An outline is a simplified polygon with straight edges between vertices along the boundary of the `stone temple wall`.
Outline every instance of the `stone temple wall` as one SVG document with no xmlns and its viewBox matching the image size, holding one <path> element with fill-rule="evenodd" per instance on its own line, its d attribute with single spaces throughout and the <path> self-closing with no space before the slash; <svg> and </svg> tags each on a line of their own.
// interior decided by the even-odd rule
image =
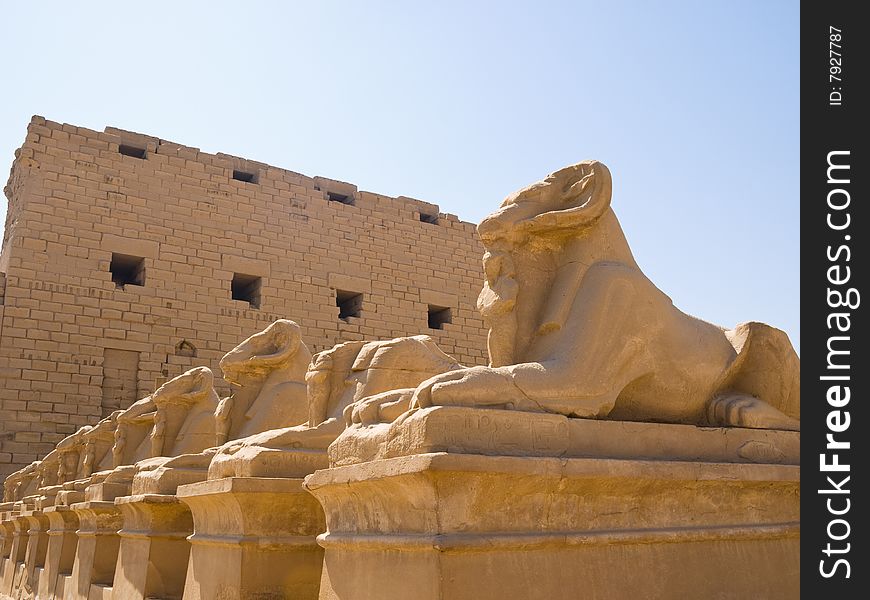
<svg viewBox="0 0 870 600">
<path fill-rule="evenodd" d="M 218 359 L 240 341 L 278 318 L 291 318 L 301 325 L 306 343 L 315 353 L 344 340 L 383 339 L 428 332 L 444 350 L 466 365 L 486 364 L 486 331 L 474 304 L 482 282 L 481 247 L 473 225 L 439 212 L 439 206 L 405 197 L 394 198 L 359 190 L 353 184 L 300 174 L 224 154 L 215 155 L 150 136 L 109 128 L 102 133 L 34 117 L 13 165 L 5 191 L 9 205 L 0 263 L 0 478 L 47 454 L 61 438 L 146 394 L 192 366 L 207 365 L 219 374 Z M 218 381 L 218 392 L 227 392 L 226 384 Z"/>
</svg>

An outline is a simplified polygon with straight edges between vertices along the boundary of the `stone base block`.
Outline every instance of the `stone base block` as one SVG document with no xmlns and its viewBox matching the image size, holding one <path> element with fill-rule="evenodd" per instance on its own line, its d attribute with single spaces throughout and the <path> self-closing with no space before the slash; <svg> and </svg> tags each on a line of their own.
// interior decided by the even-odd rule
<svg viewBox="0 0 870 600">
<path fill-rule="evenodd" d="M 431 453 L 375 461 L 319 471 L 304 480 L 325 510 L 328 531 L 318 538 L 325 551 L 320 600 L 395 600 L 498 599 L 515 598 L 548 600 L 586 598 L 609 600 L 709 598 L 744 598 L 791 599 L 799 596 L 799 470 L 798 466 L 686 460 L 650 460 L 492 456 L 466 454 Z"/>
<path fill-rule="evenodd" d="M 59 580 L 65 576 L 69 576 L 72 572 L 77 544 L 77 531 L 79 524 L 78 516 L 67 506 L 52 506 L 43 510 L 49 522 L 48 537 L 48 545 L 46 553 L 45 565 L 40 576 L 37 597 L 41 599 L 63 598 L 63 592 L 62 587 L 58 587 Z"/>
<path fill-rule="evenodd" d="M 580 458 L 584 457 L 603 458 L 774 464 L 800 464 L 800 432 L 735 428 L 698 427 L 689 425 L 581 419 L 554 414 L 460 407 L 431 407 L 412 412 L 393 423 L 364 427 L 354 426 L 345 431 L 329 448 L 330 466 L 341 466 L 380 459 L 437 452 L 501 456 L 526 456 Z"/>
<path fill-rule="evenodd" d="M 65 583 L 64 600 L 88 600 L 91 596 L 93 587 L 94 593 L 100 596 L 104 587 L 111 586 L 113 581 L 120 542 L 118 533 L 123 523 L 121 513 L 112 501 L 84 501 L 71 507 L 79 519 L 78 541 L 71 578 Z"/>
<path fill-rule="evenodd" d="M 15 527 L 14 526 L 14 520 L 18 513 L 11 510 L 11 503 L 5 503 L 2 507 L 6 509 L 0 515 L 0 535 L 2 535 L 2 548 L 0 548 L 0 592 L 2 592 L 6 569 L 12 553 Z"/>
<path fill-rule="evenodd" d="M 314 599 L 318 597 L 323 552 L 316 542 L 316 535 L 325 529 L 323 513 L 315 498 L 302 489 L 302 479 L 240 478 L 225 478 L 178 487 L 178 497 L 190 507 L 194 523 L 194 534 L 190 537 L 191 551 L 184 592 L 184 600 L 208 600 L 218 598 L 225 600 L 256 598 L 265 600 L 275 598 Z"/>
<path fill-rule="evenodd" d="M 26 511 L 23 515 L 27 520 L 28 526 L 24 568 L 17 586 L 17 593 L 13 588 L 13 595 L 24 598 L 33 598 L 38 588 L 38 574 L 37 570 L 42 568 L 45 564 L 48 541 L 48 534 L 49 522 L 47 516 L 40 510 Z"/>
<path fill-rule="evenodd" d="M 173 495 L 148 494 L 116 498 L 115 503 L 122 512 L 124 525 L 119 533 L 121 540 L 113 587 L 114 597 L 126 600 L 143 600 L 147 598 L 178 599 L 182 597 L 190 552 L 190 544 L 186 538 L 193 533 L 193 521 L 190 509 Z"/>
<path fill-rule="evenodd" d="M 116 498 L 130 495 L 132 484 L 132 478 L 131 480 L 122 482 L 115 482 L 105 481 L 93 484 L 88 486 L 85 491 L 85 502 L 111 502 Z"/>
<path fill-rule="evenodd" d="M 26 553 L 28 544 L 28 533 L 30 525 L 29 520 L 24 516 L 30 509 L 22 507 L 17 501 L 15 507 L 10 516 L 11 531 L 6 534 L 11 536 L 11 543 L 9 547 L 9 552 L 4 565 L 2 584 L 0 584 L 0 594 L 10 595 L 19 588 L 24 574 Z"/>
<path fill-rule="evenodd" d="M 40 489 L 40 495 L 36 501 L 35 505 L 38 510 L 43 510 L 56 504 L 58 492 L 62 491 L 62 486 L 49 486 Z"/>
<path fill-rule="evenodd" d="M 132 482 L 131 495 L 135 496 L 144 495 L 174 495 L 179 486 L 203 481 L 207 479 L 208 472 L 206 464 L 205 468 L 199 469 L 159 467 L 153 470 L 139 473 Z"/>
</svg>

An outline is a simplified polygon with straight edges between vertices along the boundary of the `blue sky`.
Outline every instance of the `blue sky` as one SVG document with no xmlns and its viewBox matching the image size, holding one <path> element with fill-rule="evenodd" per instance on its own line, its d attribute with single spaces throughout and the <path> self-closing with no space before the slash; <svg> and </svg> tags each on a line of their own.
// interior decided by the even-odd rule
<svg viewBox="0 0 870 600">
<path fill-rule="evenodd" d="M 308 2 L 17 2 L 5 6 L 0 53 L 4 90 L 0 99 L 0 164 L 10 166 L 31 114 L 100 130 L 109 124 L 216 152 L 225 152 L 301 172 L 355 182 L 361 189 L 428 200 L 465 220 L 480 221 L 507 194 L 563 166 L 593 157 L 606 163 L 614 175 L 614 206 L 642 269 L 684 311 L 727 327 L 746 320 L 762 320 L 784 329 L 799 345 L 799 2 L 403 2 L 348 2 Z"/>
</svg>

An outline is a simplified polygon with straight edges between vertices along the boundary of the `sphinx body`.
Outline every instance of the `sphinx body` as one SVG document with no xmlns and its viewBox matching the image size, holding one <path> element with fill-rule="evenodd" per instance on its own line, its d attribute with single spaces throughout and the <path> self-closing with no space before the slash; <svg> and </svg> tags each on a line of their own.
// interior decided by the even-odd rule
<svg viewBox="0 0 870 600">
<path fill-rule="evenodd" d="M 327 465 L 326 449 L 354 419 L 369 418 L 373 421 L 392 420 L 407 410 L 417 385 L 433 375 L 460 368 L 458 363 L 439 349 L 429 336 L 414 336 L 384 341 L 362 342 L 345 342 L 315 356 L 306 374 L 308 423 L 264 432 L 226 444 L 218 450 L 209 467 L 209 478 L 266 476 L 299 477 Z"/>
<path fill-rule="evenodd" d="M 435 376 L 416 389 L 413 406 L 444 405 L 509 408 L 579 417 L 799 430 L 800 405 L 799 360 L 784 332 L 760 323 L 747 323 L 729 331 L 681 312 L 638 268 L 611 205 L 611 172 L 601 162 L 591 161 L 565 168 L 507 198 L 499 210 L 482 221 L 477 230 L 487 250 L 484 259 L 486 280 L 477 304 L 489 328 L 490 366 L 462 369 Z"/>
<path fill-rule="evenodd" d="M 223 357 L 220 362 L 223 377 L 234 389 L 232 396 L 223 400 L 217 416 L 222 424 L 216 444 L 276 428 L 304 423 L 308 417 L 307 408 L 305 374 L 311 360 L 311 353 L 301 339 L 301 329 L 294 321 L 282 319 L 274 322 L 264 330 L 246 339 Z"/>
<path fill-rule="evenodd" d="M 21 469 L 8 475 L 4 481 L 4 502 L 12 502 L 22 500 L 28 493 L 36 490 L 38 473 L 38 469 L 40 465 L 40 461 L 34 461 Z"/>
</svg>

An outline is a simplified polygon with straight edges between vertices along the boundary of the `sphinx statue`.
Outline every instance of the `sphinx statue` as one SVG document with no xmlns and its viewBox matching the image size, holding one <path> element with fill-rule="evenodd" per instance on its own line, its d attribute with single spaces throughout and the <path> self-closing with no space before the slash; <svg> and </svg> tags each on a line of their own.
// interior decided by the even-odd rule
<svg viewBox="0 0 870 600">
<path fill-rule="evenodd" d="M 34 484 L 37 489 L 43 489 L 59 485 L 64 483 L 58 480 L 59 460 L 59 452 L 56 446 L 41 460 L 40 460 L 36 470 L 37 475 L 35 479 Z"/>
<path fill-rule="evenodd" d="M 4 502 L 12 502 L 19 501 L 36 490 L 38 470 L 41 461 L 35 461 L 7 476 L 4 482 Z"/>
<path fill-rule="evenodd" d="M 153 425 L 149 438 L 150 456 L 169 456 L 200 451 L 213 445 L 216 438 L 214 415 L 219 399 L 214 388 L 214 375 L 208 367 L 195 367 L 163 384 L 151 395 L 150 400 L 155 405 Z"/>
<path fill-rule="evenodd" d="M 60 441 L 56 447 L 58 455 L 58 459 L 57 482 L 60 484 L 80 478 L 83 470 L 84 448 L 84 443 L 83 436 L 93 428 L 89 424 L 81 427 L 74 433 Z"/>
<path fill-rule="evenodd" d="M 196 367 L 166 382 L 150 395 L 136 402 L 126 410 L 117 415 L 111 451 L 114 467 L 133 464 L 141 460 L 191 451 L 197 451 L 212 445 L 216 437 L 213 415 L 218 403 L 218 398 L 213 386 L 214 376 L 208 367 Z"/>
<path fill-rule="evenodd" d="M 150 395 L 135 402 L 116 417 L 116 424 L 113 433 L 113 444 L 110 451 L 112 456 L 112 468 L 128 465 L 149 457 L 150 447 L 144 443 L 149 439 L 153 425 L 156 408 Z"/>
<path fill-rule="evenodd" d="M 477 304 L 488 327 L 489 366 L 452 370 L 425 381 L 415 390 L 411 406 L 420 408 L 434 405 L 503 408 L 590 418 L 768 429 L 800 430 L 800 361 L 784 332 L 761 323 L 749 322 L 727 330 L 683 313 L 642 272 L 635 261 L 611 205 L 612 177 L 605 164 L 590 160 L 558 171 L 508 197 L 497 211 L 480 222 L 478 233 L 486 249 L 484 258 L 485 282 Z"/>
<path fill-rule="evenodd" d="M 87 477 L 91 474 L 86 472 L 90 459 L 96 456 L 96 447 L 91 451 L 87 450 L 88 445 L 87 436 L 103 424 L 102 420 L 97 426 L 93 427 L 85 425 L 63 439 L 43 459 L 32 463 L 20 471 L 9 476 L 6 487 L 16 489 L 11 495 L 21 497 L 16 499 L 22 499 L 28 496 L 48 493 L 53 497 L 55 491 L 61 488 L 63 484 L 81 477 Z"/>
<path fill-rule="evenodd" d="M 213 374 L 205 366 L 190 370 L 166 382 L 153 393 L 137 401 L 125 410 L 116 411 L 78 435 L 76 447 L 79 453 L 77 472 L 79 478 L 60 481 L 65 490 L 59 493 L 60 502 L 67 505 L 83 500 L 86 487 L 101 483 L 113 495 L 123 495 L 130 487 L 139 464 L 172 452 L 198 451 L 213 444 L 215 437 L 213 414 L 219 400 L 213 388 Z"/>
<path fill-rule="evenodd" d="M 301 329 L 293 321 L 281 319 L 243 341 L 221 359 L 220 364 L 224 378 L 233 388 L 233 394 L 219 400 L 211 414 L 202 417 L 214 427 L 214 436 L 209 445 L 196 451 L 173 452 L 157 458 L 137 463 L 134 485 L 134 492 L 173 493 L 178 484 L 195 482 L 206 478 L 208 466 L 218 446 L 242 436 L 273 428 L 306 422 L 307 416 L 305 373 L 312 356 L 301 339 Z"/>
<path fill-rule="evenodd" d="M 81 439 L 83 445 L 81 467 L 81 477 L 89 478 L 95 472 L 113 468 L 113 457 L 111 452 L 114 442 L 118 416 L 124 411 L 118 410 L 112 413 L 82 434 Z"/>
<path fill-rule="evenodd" d="M 657 597 L 795 597 L 798 593 L 800 516 L 800 362 L 784 331 L 753 321 L 727 330 L 683 313 L 640 271 L 611 206 L 611 174 L 605 166 L 592 160 L 563 169 L 509 196 L 477 229 L 484 248 L 484 284 L 477 303 L 488 330 L 489 365 L 447 369 L 418 384 L 412 392 L 369 390 L 345 410 L 351 422 L 328 448 L 329 466 L 305 477 L 304 486 L 322 506 L 326 523 L 317 539 L 324 552 L 320 597 L 356 599 L 379 597 L 386 588 L 394 598 L 413 597 L 425 588 L 439 597 L 462 596 L 468 589 L 486 598 L 648 597 L 653 588 Z M 644 567 L 639 577 L 626 577 L 625 556 Z M 751 577 L 733 576 L 755 569 Z"/>
<path fill-rule="evenodd" d="M 275 321 L 264 330 L 247 338 L 223 357 L 219 363 L 224 379 L 233 387 L 233 394 L 222 401 L 216 416 L 220 424 L 217 445 L 221 445 L 229 440 L 292 424 L 304 423 L 308 416 L 307 411 L 305 375 L 311 360 L 311 355 L 306 345 L 301 341 L 301 331 L 298 325 L 291 320 L 281 319 Z"/>
<path fill-rule="evenodd" d="M 267 431 L 227 443 L 217 451 L 209 467 L 209 479 L 228 477 L 298 477 L 327 464 L 326 448 L 345 430 L 355 406 L 359 417 L 377 420 L 396 417 L 407 409 L 417 385 L 431 376 L 460 368 L 458 363 L 439 349 L 430 337 L 421 335 L 374 342 L 351 341 L 343 343 L 315 355 L 305 377 L 307 385 L 307 423 Z M 356 407 L 365 398 L 365 407 Z"/>
</svg>

